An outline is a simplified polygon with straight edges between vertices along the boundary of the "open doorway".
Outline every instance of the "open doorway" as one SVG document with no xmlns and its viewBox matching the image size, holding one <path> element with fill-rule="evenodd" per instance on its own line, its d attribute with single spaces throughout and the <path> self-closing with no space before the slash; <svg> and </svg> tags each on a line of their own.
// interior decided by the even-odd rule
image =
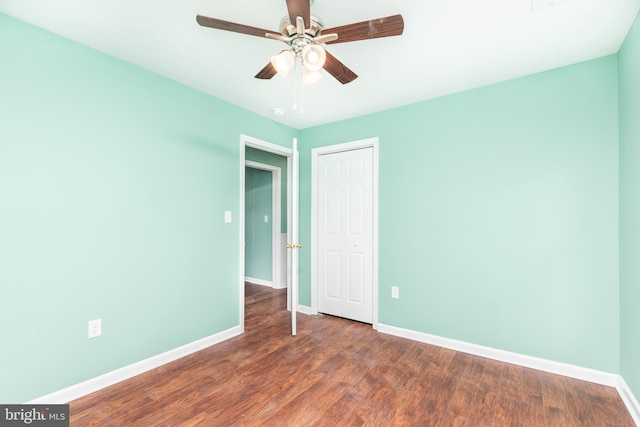
<svg viewBox="0 0 640 427">
<path fill-rule="evenodd" d="M 276 289 L 286 288 L 286 213 L 282 216 L 281 195 L 286 189 L 286 184 L 282 184 L 282 168 L 271 164 L 247 160 L 263 153 L 256 150 L 248 148 L 246 153 L 245 182 L 245 282 L 266 286 Z M 286 159 L 279 156 L 270 163 L 283 162 L 286 170 Z"/>
<path fill-rule="evenodd" d="M 240 289 L 240 325 L 244 332 L 244 315 L 245 281 L 278 289 L 287 288 L 287 309 L 291 310 L 291 281 L 288 273 L 286 248 L 290 231 L 289 215 L 291 204 L 290 184 L 292 161 L 292 149 L 242 135 L 241 140 L 241 207 L 240 240 L 241 244 L 240 263 L 241 280 Z"/>
</svg>

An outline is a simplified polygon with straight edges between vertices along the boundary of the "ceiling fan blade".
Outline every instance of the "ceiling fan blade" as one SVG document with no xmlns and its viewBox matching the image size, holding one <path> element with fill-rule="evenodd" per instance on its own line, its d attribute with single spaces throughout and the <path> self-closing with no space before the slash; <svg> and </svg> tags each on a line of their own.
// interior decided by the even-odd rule
<svg viewBox="0 0 640 427">
<path fill-rule="evenodd" d="M 356 79 L 359 76 L 356 74 L 331 54 L 328 52 L 326 52 L 326 60 L 323 68 L 341 83 L 346 84 Z"/>
<path fill-rule="evenodd" d="M 400 14 L 346 25 L 323 30 L 324 33 L 337 33 L 339 37 L 334 41 L 326 42 L 326 44 L 333 44 L 357 41 L 385 37 L 401 35 L 404 29 L 404 20 Z"/>
<path fill-rule="evenodd" d="M 310 27 L 310 0 L 286 0 L 290 21 L 291 24 L 296 25 L 296 18 L 299 16 L 303 17 L 305 29 Z"/>
<path fill-rule="evenodd" d="M 255 78 L 268 80 L 269 79 L 273 78 L 277 73 L 276 69 L 275 69 L 271 63 L 270 61 L 264 68 L 255 75 Z"/>
<path fill-rule="evenodd" d="M 259 28 L 213 18 L 200 15 L 197 15 L 196 20 L 199 25 L 206 27 L 254 36 L 263 37 L 268 33 L 280 36 L 280 34 L 274 31 Z"/>
</svg>

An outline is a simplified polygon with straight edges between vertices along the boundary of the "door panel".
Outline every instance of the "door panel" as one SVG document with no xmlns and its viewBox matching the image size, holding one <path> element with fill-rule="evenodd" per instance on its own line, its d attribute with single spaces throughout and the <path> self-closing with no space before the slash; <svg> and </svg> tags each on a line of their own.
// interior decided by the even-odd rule
<svg viewBox="0 0 640 427">
<path fill-rule="evenodd" d="M 349 259 L 348 267 L 349 275 L 349 290 L 348 301 L 352 303 L 362 304 L 366 303 L 366 285 L 364 281 L 365 271 L 365 260 L 362 253 L 351 253 L 348 255 Z"/>
<path fill-rule="evenodd" d="M 326 250 L 326 261 L 327 277 L 325 298 L 339 301 L 341 296 L 340 289 L 341 263 L 341 253 L 337 251 Z"/>
<path fill-rule="evenodd" d="M 373 322 L 373 148 L 363 148 L 355 150 L 321 155 L 318 160 L 318 252 L 318 279 L 319 291 L 318 308 L 321 312 L 369 323 Z"/>
</svg>

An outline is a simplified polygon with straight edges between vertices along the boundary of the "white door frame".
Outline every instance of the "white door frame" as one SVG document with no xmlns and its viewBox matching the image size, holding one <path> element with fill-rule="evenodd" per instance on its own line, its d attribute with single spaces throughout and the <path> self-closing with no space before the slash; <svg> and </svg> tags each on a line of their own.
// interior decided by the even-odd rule
<svg viewBox="0 0 640 427">
<path fill-rule="evenodd" d="M 246 135 L 240 134 L 240 183 L 239 230 L 239 324 L 242 332 L 244 332 L 245 320 L 244 300 L 245 296 L 244 276 L 244 265 L 245 261 L 244 252 L 245 230 L 244 224 L 245 220 L 245 167 L 246 163 L 245 154 L 245 148 L 250 147 L 287 157 L 287 170 L 291 172 L 292 164 L 292 149 L 254 138 Z M 290 301 L 291 290 L 288 282 L 287 289 L 288 301 Z M 288 190 L 287 202 L 287 206 L 291 205 L 290 195 Z M 289 235 L 289 224 L 287 232 Z"/>
<path fill-rule="evenodd" d="M 280 284 L 281 270 L 280 270 L 282 261 L 279 246 L 281 230 L 281 168 L 276 166 L 271 165 L 248 160 L 245 160 L 245 167 L 271 172 L 272 176 L 272 209 L 271 213 L 272 231 L 272 277 L 270 286 L 274 288 L 281 288 Z"/>
<path fill-rule="evenodd" d="M 366 148 L 373 148 L 373 233 L 372 238 L 373 276 L 373 328 L 378 330 L 378 158 L 379 154 L 378 137 L 312 149 L 311 186 L 311 314 L 318 314 L 319 285 L 318 268 L 318 249 L 319 239 L 318 234 L 319 196 L 318 186 L 319 156 Z"/>
</svg>

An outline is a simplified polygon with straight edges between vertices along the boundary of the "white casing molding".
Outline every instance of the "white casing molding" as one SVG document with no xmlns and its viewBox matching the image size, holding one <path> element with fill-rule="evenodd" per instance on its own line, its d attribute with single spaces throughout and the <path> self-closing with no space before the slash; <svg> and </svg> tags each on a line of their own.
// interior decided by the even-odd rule
<svg viewBox="0 0 640 427">
<path fill-rule="evenodd" d="M 240 325 L 226 330 L 143 360 L 60 390 L 25 403 L 28 404 L 64 404 L 117 383 L 143 373 L 221 342 L 241 334 L 241 330 Z"/>
<path fill-rule="evenodd" d="M 619 375 L 593 369 L 516 353 L 484 346 L 465 342 L 383 324 L 378 324 L 378 331 L 384 333 L 410 339 L 417 341 L 500 361 L 578 379 L 612 387 L 617 387 Z"/>
<path fill-rule="evenodd" d="M 619 376 L 617 381 L 616 388 L 619 394 L 628 410 L 636 425 L 640 427 L 640 404 L 627 384 L 622 376 Z"/>
</svg>

